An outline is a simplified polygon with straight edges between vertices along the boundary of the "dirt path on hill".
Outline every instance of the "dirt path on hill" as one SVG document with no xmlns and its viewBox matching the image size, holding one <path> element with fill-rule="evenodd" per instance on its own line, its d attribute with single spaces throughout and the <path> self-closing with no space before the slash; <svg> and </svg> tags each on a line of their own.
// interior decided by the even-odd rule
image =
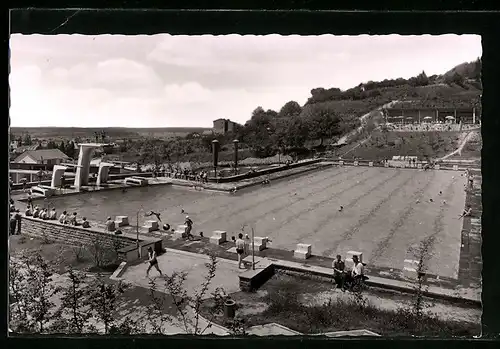
<svg viewBox="0 0 500 349">
<path fill-rule="evenodd" d="M 462 139 L 459 140 L 460 143 L 458 148 L 450 153 L 439 159 L 440 160 L 444 160 L 456 154 L 460 154 L 463 148 L 466 144 L 472 137 L 474 135 L 474 131 L 470 131 L 470 132 L 462 134 L 461 137 Z"/>
</svg>

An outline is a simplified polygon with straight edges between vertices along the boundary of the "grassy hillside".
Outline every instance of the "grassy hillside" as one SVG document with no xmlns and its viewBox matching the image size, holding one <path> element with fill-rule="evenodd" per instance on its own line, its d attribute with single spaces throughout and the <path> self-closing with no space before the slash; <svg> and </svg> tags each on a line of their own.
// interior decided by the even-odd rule
<svg viewBox="0 0 500 349">
<path fill-rule="evenodd" d="M 385 132 L 377 130 L 372 133 L 370 139 L 345 155 L 342 155 L 344 159 L 362 158 L 363 159 L 376 161 L 391 158 L 398 155 L 407 156 L 413 156 L 436 158 L 441 157 L 455 150 L 458 146 L 461 134 L 458 132 Z M 335 155 L 340 155 L 353 148 L 353 145 L 348 145 L 335 151 Z"/>
<path fill-rule="evenodd" d="M 482 90 L 480 78 L 481 72 L 481 60 L 473 62 L 460 64 L 444 74 L 427 77 L 424 72 L 415 77 L 406 80 L 401 78 L 376 82 L 370 81 L 344 91 L 337 88 L 316 88 L 311 90 L 311 96 L 305 105 L 304 109 L 317 104 L 328 106 L 340 113 L 349 113 L 360 116 L 377 107 L 394 100 L 403 102 L 397 107 L 475 107 L 480 109 L 480 97 Z"/>
</svg>

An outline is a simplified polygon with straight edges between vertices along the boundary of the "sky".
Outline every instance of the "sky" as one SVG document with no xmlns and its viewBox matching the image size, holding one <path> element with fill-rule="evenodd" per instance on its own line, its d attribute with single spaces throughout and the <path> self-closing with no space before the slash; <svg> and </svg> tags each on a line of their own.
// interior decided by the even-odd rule
<svg viewBox="0 0 500 349">
<path fill-rule="evenodd" d="M 406 36 L 393 35 L 381 36 L 343 36 L 323 35 L 319 36 L 277 35 L 255 36 L 228 35 L 222 36 L 173 36 L 167 34 L 148 36 L 101 35 L 97 36 L 71 35 L 29 35 L 13 34 L 10 39 L 11 58 L 10 62 L 11 126 L 24 127 L 52 126 L 69 127 L 212 127 L 212 121 L 219 118 L 227 118 L 240 123 L 247 121 L 257 106 L 278 111 L 287 101 L 294 100 L 303 105 L 310 96 L 311 89 L 321 87 L 347 89 L 365 82 L 401 77 L 410 78 L 424 70 L 427 75 L 442 74 L 460 63 L 472 61 L 481 56 L 481 37 L 476 35 Z"/>
</svg>

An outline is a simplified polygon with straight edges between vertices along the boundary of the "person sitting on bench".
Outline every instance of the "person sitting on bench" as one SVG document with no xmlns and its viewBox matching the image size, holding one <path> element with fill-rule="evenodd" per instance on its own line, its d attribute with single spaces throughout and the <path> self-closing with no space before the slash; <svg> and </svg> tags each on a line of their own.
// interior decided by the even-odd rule
<svg viewBox="0 0 500 349">
<path fill-rule="evenodd" d="M 336 257 L 337 259 L 332 263 L 334 274 L 334 278 L 336 285 L 336 287 L 340 289 L 344 289 L 345 269 L 345 262 L 341 260 L 341 255 L 337 255 Z"/>
</svg>

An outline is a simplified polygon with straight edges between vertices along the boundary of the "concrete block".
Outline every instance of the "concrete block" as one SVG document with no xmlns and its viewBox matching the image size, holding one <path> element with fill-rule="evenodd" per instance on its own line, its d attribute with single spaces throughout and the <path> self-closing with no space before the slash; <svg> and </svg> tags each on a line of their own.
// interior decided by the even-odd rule
<svg viewBox="0 0 500 349">
<path fill-rule="evenodd" d="M 223 244 L 222 238 L 216 237 L 217 236 L 214 236 L 210 237 L 209 241 L 211 244 L 220 245 L 222 242 Z"/>
<path fill-rule="evenodd" d="M 217 231 L 213 231 L 212 237 L 216 237 L 222 239 L 222 242 L 226 242 L 227 240 L 227 233 L 226 231 L 216 230 Z"/>
<path fill-rule="evenodd" d="M 142 227 L 148 230 L 148 232 L 157 231 L 159 230 L 158 222 L 153 220 L 150 220 L 146 221 L 144 226 Z"/>
<path fill-rule="evenodd" d="M 210 238 L 210 243 L 213 244 L 219 245 L 227 241 L 226 239 L 227 233 L 224 231 L 214 231 L 212 236 Z"/>
<path fill-rule="evenodd" d="M 128 216 L 116 216 L 115 221 L 115 225 L 118 227 L 128 226 L 129 224 Z"/>
<path fill-rule="evenodd" d="M 453 169 L 454 171 L 458 171 L 458 165 L 453 165 Z"/>
<path fill-rule="evenodd" d="M 439 170 L 440 169 L 440 165 L 438 164 L 437 163 L 434 167 L 434 169 Z"/>
<path fill-rule="evenodd" d="M 418 164 L 417 165 L 417 169 L 422 169 L 422 164 L 420 163 Z"/>
<path fill-rule="evenodd" d="M 369 167 L 373 167 L 373 163 L 371 160 L 368 164 Z"/>
<path fill-rule="evenodd" d="M 385 162 L 384 165 L 385 168 L 388 168 L 389 167 L 389 163 L 387 162 Z"/>
<path fill-rule="evenodd" d="M 254 237 L 254 251 L 261 251 L 267 248 L 267 239 L 264 237 Z M 251 242 L 249 247 L 251 248 Z"/>
<path fill-rule="evenodd" d="M 419 264 L 419 262 L 418 260 L 406 259 L 404 261 L 404 268 L 412 269 L 417 269 Z"/>
<path fill-rule="evenodd" d="M 173 235 L 174 239 L 183 239 L 187 237 L 187 235 L 184 230 L 176 230 Z"/>
<path fill-rule="evenodd" d="M 412 268 L 410 268 L 404 267 L 403 272 L 403 277 L 410 280 L 417 280 L 418 278 L 418 274 L 416 269 Z"/>
<path fill-rule="evenodd" d="M 345 262 L 346 270 L 351 270 L 354 265 L 354 263 L 352 257 L 355 255 L 357 255 L 359 259 L 360 262 L 363 263 L 363 256 L 362 252 L 356 251 L 348 251 L 346 254 Z"/>
<path fill-rule="evenodd" d="M 299 243 L 299 245 L 298 243 L 294 252 L 294 257 L 300 259 L 306 259 L 310 257 L 312 252 L 312 245 L 310 244 L 305 244 Z"/>
<path fill-rule="evenodd" d="M 345 270 L 350 271 L 354 265 L 354 263 L 352 259 L 353 258 L 347 258 L 344 260 L 345 264 Z"/>
<path fill-rule="evenodd" d="M 344 161 L 340 160 L 342 161 L 339 161 L 339 165 L 342 166 L 344 165 Z"/>
<path fill-rule="evenodd" d="M 346 259 L 352 259 L 353 256 L 356 255 L 358 256 L 360 262 L 363 263 L 363 253 L 358 251 L 348 251 L 346 254 Z"/>
<path fill-rule="evenodd" d="M 359 164 L 359 162 L 358 161 L 354 161 L 354 166 L 358 166 Z"/>
</svg>

